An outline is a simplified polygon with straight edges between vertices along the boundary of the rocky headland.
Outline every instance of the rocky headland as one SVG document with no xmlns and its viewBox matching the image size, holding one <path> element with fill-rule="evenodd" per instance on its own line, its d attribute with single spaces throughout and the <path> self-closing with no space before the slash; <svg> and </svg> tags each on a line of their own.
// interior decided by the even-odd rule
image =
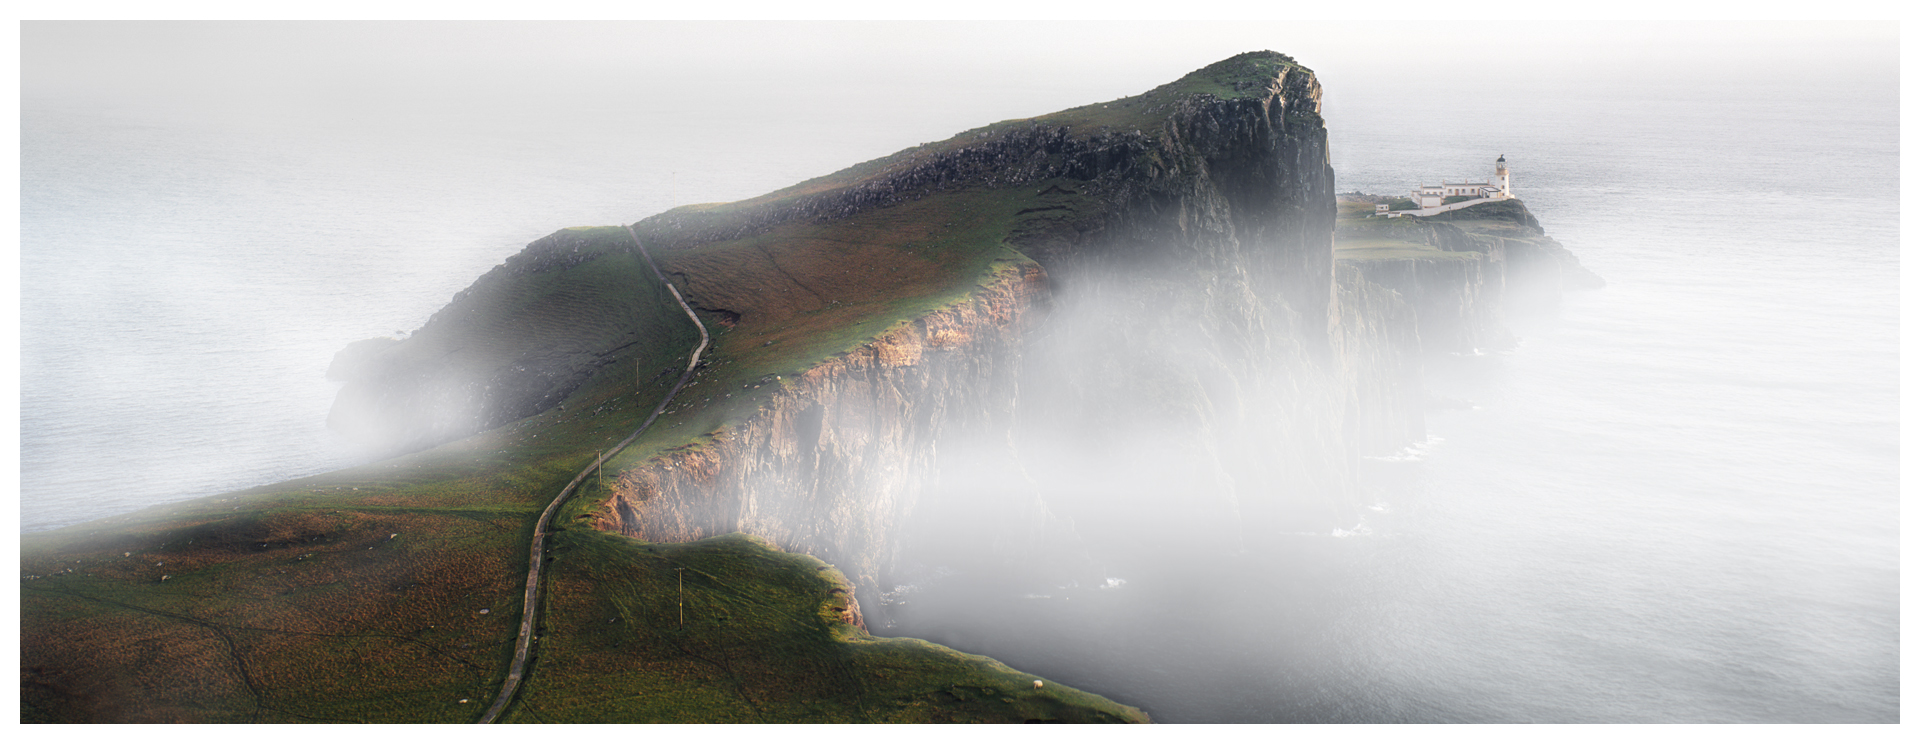
<svg viewBox="0 0 1920 744">
<path fill-rule="evenodd" d="M 888 612 L 883 595 L 914 551 L 940 546 L 1070 574 L 1149 539 L 1160 547 L 1233 552 L 1275 530 L 1322 530 L 1352 525 L 1361 506 L 1356 464 L 1423 438 L 1422 358 L 1507 343 L 1499 318 L 1516 304 L 1598 282 L 1514 200 L 1417 220 L 1347 216 L 1336 203 L 1317 79 L 1285 54 L 1241 54 L 1137 96 L 979 128 L 739 203 L 681 207 L 625 227 L 567 229 L 536 242 L 475 282 L 408 338 L 364 341 L 341 352 L 328 374 L 344 382 L 331 422 L 397 456 L 363 467 L 25 537 L 23 560 L 23 718 L 54 721 L 461 721 L 475 717 L 507 666 L 533 518 L 566 480 L 637 426 L 676 382 L 699 335 L 639 254 L 636 236 L 712 332 L 713 347 L 663 415 L 559 510 L 550 539 L 551 580 L 530 676 L 507 721 L 728 721 L 1145 720 L 1141 711 L 1050 681 L 1042 687 L 999 663 L 910 639 L 876 638 Z"/>
</svg>

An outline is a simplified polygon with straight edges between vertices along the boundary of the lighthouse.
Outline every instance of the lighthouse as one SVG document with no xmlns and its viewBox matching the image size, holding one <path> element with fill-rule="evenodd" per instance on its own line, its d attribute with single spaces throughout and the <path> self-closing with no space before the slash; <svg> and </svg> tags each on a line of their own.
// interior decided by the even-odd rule
<svg viewBox="0 0 1920 744">
<path fill-rule="evenodd" d="M 1466 181 L 1456 182 L 1443 180 L 1438 186 L 1422 185 L 1410 191 L 1410 199 L 1416 206 L 1411 210 L 1389 211 L 1389 216 L 1409 212 L 1427 215 L 1438 213 L 1426 210 L 1448 211 L 1487 201 L 1498 201 L 1512 198 L 1509 170 L 1503 153 L 1495 162 L 1495 171 L 1493 177 L 1485 181 Z"/>
</svg>

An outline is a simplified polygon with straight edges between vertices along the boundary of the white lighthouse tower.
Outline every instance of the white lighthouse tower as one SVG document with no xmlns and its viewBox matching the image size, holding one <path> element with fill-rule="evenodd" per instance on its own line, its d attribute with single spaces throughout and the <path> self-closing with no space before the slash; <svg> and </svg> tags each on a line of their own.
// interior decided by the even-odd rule
<svg viewBox="0 0 1920 744">
<path fill-rule="evenodd" d="M 1507 198 L 1512 196 L 1510 185 L 1510 178 L 1508 168 L 1503 154 L 1496 160 L 1495 169 L 1494 186 L 1498 189 L 1498 193 L 1501 198 Z"/>
</svg>

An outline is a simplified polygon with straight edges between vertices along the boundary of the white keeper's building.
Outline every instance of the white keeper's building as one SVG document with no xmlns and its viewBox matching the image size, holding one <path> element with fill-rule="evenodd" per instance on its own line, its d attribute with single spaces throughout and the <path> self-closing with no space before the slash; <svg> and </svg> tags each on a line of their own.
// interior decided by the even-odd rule
<svg viewBox="0 0 1920 744">
<path fill-rule="evenodd" d="M 1492 180 L 1480 182 L 1450 182 L 1443 180 L 1439 186 L 1422 185 L 1411 191 L 1411 198 L 1419 209 L 1439 208 L 1447 197 L 1462 196 L 1477 199 L 1484 198 L 1501 200 L 1512 197 L 1509 172 L 1503 154 L 1496 161 Z"/>
</svg>

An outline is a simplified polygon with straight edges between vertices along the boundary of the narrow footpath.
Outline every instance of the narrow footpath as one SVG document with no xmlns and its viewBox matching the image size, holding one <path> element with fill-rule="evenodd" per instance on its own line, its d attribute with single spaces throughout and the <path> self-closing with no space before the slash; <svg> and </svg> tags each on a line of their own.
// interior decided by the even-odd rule
<svg viewBox="0 0 1920 744">
<path fill-rule="evenodd" d="M 600 456 L 571 480 L 554 498 L 539 517 L 530 549 L 530 562 L 523 604 L 523 616 L 510 669 L 499 694 L 478 723 L 494 723 L 515 695 L 523 679 L 535 627 L 544 561 L 544 547 L 553 514 L 594 471 L 640 436 L 662 414 L 693 375 L 710 341 L 709 333 L 680 294 L 659 269 L 631 227 L 626 226 L 636 248 L 660 282 L 664 284 L 700 332 L 700 342 L 692 354 L 687 368 L 673 387 L 649 416 L 633 433 Z"/>
</svg>

